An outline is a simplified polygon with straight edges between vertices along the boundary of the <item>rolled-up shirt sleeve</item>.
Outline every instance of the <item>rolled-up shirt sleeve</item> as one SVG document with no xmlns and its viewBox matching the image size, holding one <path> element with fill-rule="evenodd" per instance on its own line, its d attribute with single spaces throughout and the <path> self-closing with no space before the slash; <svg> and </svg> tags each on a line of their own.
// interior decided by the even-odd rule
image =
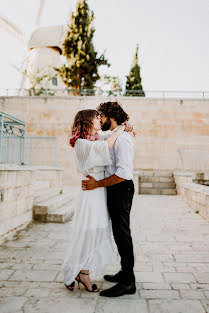
<svg viewBox="0 0 209 313">
<path fill-rule="evenodd" d="M 119 136 L 115 144 L 115 152 L 116 170 L 115 175 L 126 180 L 129 180 L 133 178 L 133 159 L 134 153 L 133 144 L 132 140 L 130 140 L 121 136 L 120 138 Z"/>
</svg>

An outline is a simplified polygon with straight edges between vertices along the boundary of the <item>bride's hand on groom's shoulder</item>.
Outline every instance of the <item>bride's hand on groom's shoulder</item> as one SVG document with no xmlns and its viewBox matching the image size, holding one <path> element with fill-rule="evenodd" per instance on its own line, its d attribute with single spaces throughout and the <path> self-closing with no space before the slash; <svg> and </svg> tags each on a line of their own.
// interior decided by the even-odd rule
<svg viewBox="0 0 209 313">
<path fill-rule="evenodd" d="M 136 134 L 136 132 L 135 132 L 132 124 L 127 121 L 126 122 L 121 124 L 121 125 L 125 125 L 125 131 L 128 132 L 132 132 L 135 138 Z"/>
<path fill-rule="evenodd" d="M 82 184 L 82 190 L 91 190 L 95 189 L 99 187 L 98 184 L 98 182 L 94 179 L 95 178 L 89 175 L 85 176 L 90 179 L 86 180 L 82 180 L 81 186 Z"/>
</svg>

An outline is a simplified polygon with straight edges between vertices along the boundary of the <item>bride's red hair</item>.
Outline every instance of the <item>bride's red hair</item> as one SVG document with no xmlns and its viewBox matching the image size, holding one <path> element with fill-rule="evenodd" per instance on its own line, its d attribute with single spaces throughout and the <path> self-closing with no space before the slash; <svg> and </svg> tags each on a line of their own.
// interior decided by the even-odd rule
<svg viewBox="0 0 209 313">
<path fill-rule="evenodd" d="M 74 120 L 71 131 L 72 133 L 69 139 L 69 143 L 73 148 L 78 138 L 85 139 L 93 141 L 100 139 L 98 134 L 92 135 L 91 133 L 92 123 L 93 119 L 99 115 L 98 111 L 90 109 L 86 109 L 88 110 L 83 110 L 78 112 L 75 117 Z"/>
</svg>

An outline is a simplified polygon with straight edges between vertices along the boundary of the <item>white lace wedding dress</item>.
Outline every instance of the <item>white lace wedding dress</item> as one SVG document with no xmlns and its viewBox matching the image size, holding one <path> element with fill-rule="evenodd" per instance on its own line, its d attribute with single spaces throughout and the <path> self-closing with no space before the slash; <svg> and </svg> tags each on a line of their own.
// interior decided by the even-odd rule
<svg viewBox="0 0 209 313">
<path fill-rule="evenodd" d="M 67 286 L 72 283 L 80 270 L 88 270 L 93 271 L 97 274 L 103 274 L 105 270 L 105 266 L 114 262 L 114 255 L 111 236 L 111 222 L 109 216 L 107 207 L 106 190 L 105 188 L 98 188 L 93 190 L 87 191 L 80 190 L 77 198 L 77 202 L 72 223 L 72 230 L 70 233 L 70 240 L 68 249 L 62 266 L 62 270 L 64 278 L 64 282 Z M 86 175 L 91 175 L 97 180 L 104 179 L 104 167 L 111 164 L 111 160 L 108 146 L 106 141 L 102 140 L 95 141 L 91 141 L 84 139 L 77 139 L 75 146 L 75 158 L 77 170 L 83 174 L 83 178 L 85 179 Z"/>
</svg>

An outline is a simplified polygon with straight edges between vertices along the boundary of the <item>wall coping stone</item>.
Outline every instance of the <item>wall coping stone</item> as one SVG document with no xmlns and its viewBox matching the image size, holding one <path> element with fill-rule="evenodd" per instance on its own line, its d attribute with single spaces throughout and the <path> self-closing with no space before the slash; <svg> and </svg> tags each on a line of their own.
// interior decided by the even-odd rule
<svg viewBox="0 0 209 313">
<path fill-rule="evenodd" d="M 138 96 L 139 97 L 135 96 L 134 97 L 128 96 L 121 96 L 117 97 L 113 96 L 108 96 L 110 97 L 105 97 L 106 101 L 112 100 L 113 101 L 120 101 L 120 99 L 127 99 L 131 101 L 139 100 L 144 101 L 148 101 L 153 100 L 153 101 L 157 100 L 170 101 L 175 100 L 179 102 L 183 100 L 184 101 L 196 101 L 207 102 L 209 98 L 201 98 L 185 97 L 187 98 L 181 97 L 168 97 L 170 98 L 162 97 L 147 97 L 149 98 Z M 60 96 L 56 95 L 54 96 L 44 95 L 45 94 L 38 96 L 30 96 L 24 95 L 26 96 L 22 96 L 14 95 L 16 96 L 11 96 L 3 95 L 5 96 L 0 96 L 0 99 L 14 98 L 29 99 L 33 98 L 38 99 L 69 99 L 75 99 L 75 96 L 64 95 Z M 82 100 L 87 99 L 85 98 L 92 99 L 101 99 L 103 103 L 104 101 L 104 97 L 100 96 L 76 96 L 77 99 Z"/>
<path fill-rule="evenodd" d="M 195 183 L 182 183 L 182 186 L 187 189 L 189 189 L 193 191 L 201 193 L 207 195 L 209 195 L 209 187 L 207 186 L 202 185 Z"/>
<path fill-rule="evenodd" d="M 140 174 L 143 175 L 147 173 L 151 173 L 151 172 L 153 173 L 158 172 L 158 173 L 162 172 L 163 173 L 168 172 L 173 173 L 173 170 L 159 169 L 161 170 L 155 169 L 134 169 L 133 172 L 134 175 Z"/>
<path fill-rule="evenodd" d="M 61 171 L 65 169 L 61 167 L 50 166 L 32 165 L 24 165 L 12 164 L 6 163 L 8 164 L 0 164 L 0 171 L 29 171 L 42 170 L 54 170 Z"/>
<path fill-rule="evenodd" d="M 64 169 L 64 167 L 52 166 L 35 165 L 32 165 L 30 166 L 36 170 L 50 170 L 63 171 Z"/>
<path fill-rule="evenodd" d="M 174 174 L 176 176 L 189 176 L 187 177 L 192 176 L 192 178 L 195 174 L 196 175 L 197 172 L 193 171 L 174 171 L 173 175 Z"/>
<path fill-rule="evenodd" d="M 143 175 L 144 171 L 142 170 L 133 170 L 133 174 L 136 175 Z"/>
</svg>

